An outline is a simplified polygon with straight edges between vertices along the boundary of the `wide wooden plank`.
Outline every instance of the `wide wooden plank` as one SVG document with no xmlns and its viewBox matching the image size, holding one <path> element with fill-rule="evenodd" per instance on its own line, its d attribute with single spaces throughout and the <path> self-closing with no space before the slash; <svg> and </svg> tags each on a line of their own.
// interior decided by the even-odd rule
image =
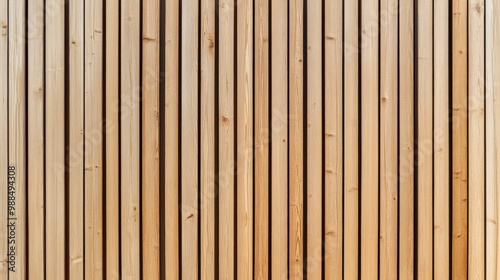
<svg viewBox="0 0 500 280">
<path fill-rule="evenodd" d="M 166 279 L 173 280 L 179 279 L 179 207 L 179 130 L 179 65 L 179 0 L 166 0 L 165 23 L 165 112 L 165 218 L 165 273 Z"/>
<path fill-rule="evenodd" d="M 362 0 L 361 5 L 361 29 L 363 33 L 361 40 L 361 108 L 361 197 L 361 263 L 361 279 L 374 279 L 378 274 L 378 209 L 379 187 L 378 183 L 379 179 L 379 144 L 378 117 L 379 113 L 378 68 L 378 25 L 372 23 L 378 21 L 378 1 L 372 0 Z"/>
<path fill-rule="evenodd" d="M 3 1 L 0 5 L 0 73 L 0 178 L 7 178 L 8 174 L 8 99 L 8 28 L 8 1 Z M 7 278 L 8 265 L 7 260 L 8 247 L 6 242 L 0 242 L 0 276 L 2 279 Z M 8 203 L 6 199 L 0 200 L 0 223 L 6 225 L 7 223 L 7 207 Z M 0 180 L 0 195 L 4 197 L 8 196 L 8 180 Z M 7 240 L 8 235 L 6 230 L 2 230 L 0 233 L 0 240 Z"/>
<path fill-rule="evenodd" d="M 269 90 L 270 84 L 269 54 L 269 6 L 269 0 L 254 0 L 254 14 L 255 18 L 254 23 L 254 32 L 255 36 L 254 41 L 254 71 L 255 75 L 254 80 L 254 133 L 255 137 L 254 142 L 254 159 L 255 163 L 254 176 L 254 220 L 254 277 L 257 279 L 266 279 L 270 276 L 269 263 L 269 241 L 270 237 L 269 220 L 269 195 L 270 191 L 269 180 L 270 173 L 269 168 L 269 107 Z"/>
<path fill-rule="evenodd" d="M 253 173 L 253 62 L 253 0 L 243 0 L 238 2 L 237 11 L 237 51 L 237 115 L 237 183 L 237 247 L 237 279 L 254 279 L 253 274 Z"/>
<path fill-rule="evenodd" d="M 51 15 L 46 17 L 45 30 L 46 37 L 45 60 L 46 99 L 45 105 L 46 165 L 46 172 L 45 176 L 46 184 L 46 255 L 46 279 L 65 279 L 65 267 L 59 264 L 66 262 L 65 251 L 65 227 L 65 153 L 64 146 L 65 142 L 64 135 L 65 122 L 64 115 L 65 97 L 64 93 L 65 87 L 65 63 L 63 54 L 65 29 L 64 22 L 64 3 L 56 0 L 45 0 L 46 7 L 51 7 Z M 22 11 L 19 16 L 21 19 L 24 15 Z"/>
<path fill-rule="evenodd" d="M 468 6 L 469 13 L 468 18 L 468 46 L 469 50 L 468 61 L 468 91 L 468 141 L 469 139 L 468 163 L 469 167 L 468 172 L 469 186 L 468 193 L 469 197 L 468 214 L 469 225 L 468 232 L 468 279 L 483 279 L 485 275 L 485 115 L 484 92 L 485 86 L 485 57 L 484 0 L 479 0 L 475 1 L 469 1 Z"/>
<path fill-rule="evenodd" d="M 198 206 L 198 152 L 199 148 L 198 141 L 198 94 L 198 73 L 199 69 L 198 60 L 198 31 L 199 9 L 198 2 L 194 1 L 185 1 L 181 3 L 181 56 L 180 60 L 181 66 L 181 155 L 181 227 L 182 234 L 181 249 L 181 274 L 183 279 L 195 279 L 198 275 L 198 244 L 199 240 L 198 231 L 198 221 L 199 217 Z"/>
<path fill-rule="evenodd" d="M 44 1 L 32 0 L 28 2 L 28 18 L 31 19 L 28 28 L 27 36 L 28 44 L 28 71 L 27 75 L 28 81 L 27 95 L 28 107 L 28 126 L 29 136 L 27 140 L 28 180 L 28 226 L 29 230 L 28 239 L 28 261 L 29 265 L 27 275 L 32 278 L 45 274 L 45 253 L 44 242 L 45 238 L 44 221 L 44 151 L 44 85 L 44 22 Z"/>
<path fill-rule="evenodd" d="M 414 114 L 414 23 L 414 4 L 413 0 L 400 0 L 399 5 L 399 100 L 399 190 L 399 213 L 399 278 L 406 279 L 412 279 L 414 276 L 414 226 L 415 217 L 414 206 L 414 179 L 415 171 L 414 148 L 415 121 Z"/>
<path fill-rule="evenodd" d="M 434 1 L 434 41 L 433 46 L 434 88 L 433 98 L 434 106 L 433 111 L 434 119 L 433 123 L 434 129 L 433 135 L 434 141 L 434 187 L 434 279 L 450 279 L 450 219 L 450 179 L 449 175 L 450 169 L 450 138 L 449 134 L 450 122 L 449 97 L 450 93 L 449 80 L 450 76 L 449 69 L 449 44 L 448 40 L 449 36 L 449 5 L 448 1 Z"/>
<path fill-rule="evenodd" d="M 452 173 L 453 171 L 452 187 L 452 278 L 457 279 L 463 279 L 467 278 L 467 262 L 468 218 L 467 214 L 468 198 L 468 174 L 467 153 L 468 149 L 467 136 L 467 62 L 468 53 L 467 46 L 467 25 L 468 19 L 467 4 L 467 0 L 453 0 L 451 8 L 452 12 L 452 65 L 451 69 L 452 81 L 452 124 Z"/>
<path fill-rule="evenodd" d="M 120 271 L 120 234 L 119 221 L 120 217 L 119 204 L 120 195 L 119 188 L 119 104 L 119 50 L 119 27 L 120 23 L 119 18 L 119 0 L 109 0 L 105 2 L 105 24 L 106 33 L 105 55 L 106 59 L 105 64 L 105 134 L 105 150 L 106 152 L 105 157 L 106 171 L 105 176 L 106 195 L 105 199 L 106 203 L 106 223 L 105 227 L 106 231 L 105 241 L 106 247 L 106 279 L 119 279 Z"/>
<path fill-rule="evenodd" d="M 358 270 L 360 258 L 358 253 L 360 232 L 359 225 L 359 177 L 359 161 L 360 159 L 359 148 L 360 141 L 359 136 L 359 79 L 360 75 L 359 62 L 359 8 L 358 1 L 345 1 L 344 6 L 344 106 L 344 215 L 344 275 L 345 279 L 359 279 Z"/>
<path fill-rule="evenodd" d="M 103 120 L 103 105 L 104 100 L 103 85 L 103 75 L 104 71 L 103 62 L 103 4 L 102 0 L 92 0 L 85 3 L 85 122 L 84 126 L 86 142 L 84 159 L 85 171 L 85 207 L 85 254 L 84 258 L 85 266 L 85 277 L 93 279 L 102 279 L 104 259 L 103 252 L 103 210 L 103 148 L 104 148 L 102 120 Z"/>
<path fill-rule="evenodd" d="M 418 176 L 417 180 L 418 184 L 418 214 L 418 236 L 417 240 L 418 248 L 418 258 L 416 261 L 419 279 L 432 279 L 433 275 L 433 41 L 433 0 L 418 1 L 418 54 L 418 70 L 417 91 L 418 97 L 417 111 L 418 119 L 417 151 L 418 163 Z"/>
<path fill-rule="evenodd" d="M 229 0 L 220 0 L 218 10 L 219 17 L 218 36 L 218 64 L 219 68 L 218 87 L 218 103 L 219 151 L 218 181 L 219 207 L 219 227 L 218 231 L 219 237 L 219 266 L 218 270 L 220 279 L 232 279 L 236 278 L 234 269 L 235 259 L 235 247 L 236 245 L 234 237 L 235 227 L 235 213 L 234 209 L 235 203 L 235 178 L 234 180 L 235 173 L 234 169 L 235 153 L 234 141 L 235 133 L 235 126 L 234 122 L 235 114 L 234 102 L 235 98 L 234 85 L 235 81 L 234 66 L 235 53 L 234 46 L 234 23 L 235 11 L 233 2 Z"/>
<path fill-rule="evenodd" d="M 271 30 L 271 77 L 272 81 L 271 86 L 271 165 L 271 206 L 272 204 L 271 216 L 271 278 L 276 279 L 281 278 L 288 274 L 288 236 L 287 232 L 288 224 L 288 165 L 288 138 L 287 119 L 288 111 L 287 106 L 288 88 L 287 79 L 288 61 L 287 50 L 288 46 L 287 27 L 287 1 L 283 0 L 271 1 L 271 17 L 272 21 Z"/>
<path fill-rule="evenodd" d="M 324 114 L 324 143 L 325 147 L 324 154 L 324 175 L 325 181 L 324 200 L 325 204 L 324 231 L 324 262 L 326 279 L 342 279 L 343 271 L 343 160 L 343 92 L 343 74 L 342 19 L 343 1 L 339 0 L 325 1 L 324 32 L 324 49 L 325 77 L 324 102 L 325 109 Z"/>
<path fill-rule="evenodd" d="M 120 110 L 121 128 L 121 217 L 121 275 L 123 279 L 140 279 L 140 209 L 140 92 L 140 39 L 140 0 L 123 0 L 121 4 L 121 86 L 121 106 Z"/>
<path fill-rule="evenodd" d="M 201 210 L 201 254 L 200 258 L 201 266 L 201 279 L 206 280 L 215 279 L 215 206 L 216 187 L 215 174 L 215 66 L 215 56 L 216 52 L 215 31 L 215 2 L 210 0 L 203 0 L 201 3 L 201 40 L 201 79 L 200 83 L 201 91 L 201 139 L 200 148 L 201 158 L 200 168 L 201 184 L 200 188 Z"/>
<path fill-rule="evenodd" d="M 160 51 L 159 46 L 160 0 L 144 0 L 142 4 L 142 96 L 142 189 L 142 275 L 144 279 L 160 279 L 160 219 L 159 214 L 160 202 L 159 198 L 160 192 L 160 146 L 159 131 L 160 127 L 159 118 L 160 113 L 159 108 L 160 74 L 159 61 Z"/>
<path fill-rule="evenodd" d="M 289 211 L 289 279 L 303 279 L 304 275 L 304 222 L 304 111 L 304 53 L 304 1 L 300 0 L 289 1 L 289 113 Z"/>
<path fill-rule="evenodd" d="M 380 247 L 379 251 L 380 263 L 380 277 L 383 279 L 397 279 L 398 259 L 398 152 L 398 84 L 397 78 L 398 72 L 398 1 L 390 0 L 383 0 L 380 4 L 381 13 L 385 15 L 386 24 L 381 25 L 380 36 L 380 72 L 380 175 Z"/>
<path fill-rule="evenodd" d="M 322 1 L 316 0 L 307 1 L 307 95 L 307 191 L 307 259 L 307 279 L 320 279 L 322 275 L 322 188 L 322 174 L 323 170 L 322 163 L 322 104 L 322 14 Z"/>
</svg>

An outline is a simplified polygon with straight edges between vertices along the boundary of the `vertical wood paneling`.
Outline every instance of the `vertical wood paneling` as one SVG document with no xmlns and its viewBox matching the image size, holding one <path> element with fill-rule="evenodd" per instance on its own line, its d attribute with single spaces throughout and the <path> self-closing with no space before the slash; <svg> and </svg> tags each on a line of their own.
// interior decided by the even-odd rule
<svg viewBox="0 0 500 280">
<path fill-rule="evenodd" d="M 304 96 L 304 1 L 300 0 L 289 1 L 289 108 L 289 217 L 289 275 L 290 279 L 303 279 L 304 275 L 304 221 L 304 149 Z"/>
<path fill-rule="evenodd" d="M 237 9 L 237 82 L 237 143 L 237 226 L 237 279 L 253 279 L 253 210 L 253 151 L 253 49 L 253 0 L 243 0 L 238 2 Z"/>
<path fill-rule="evenodd" d="M 8 153 L 9 149 L 8 144 L 8 95 L 9 97 L 8 86 L 9 80 L 8 74 L 9 70 L 8 63 L 9 62 L 8 55 L 8 1 L 3 1 L 0 5 L 0 88 L 0 178 L 7 178 L 8 174 Z M 2 279 L 7 278 L 8 268 L 8 259 L 7 254 L 8 250 L 8 246 L 7 242 L 0 242 L 0 276 Z M 8 203 L 5 199 L 0 202 L 0 223 L 7 225 L 7 207 Z M 4 197 L 8 197 L 8 180 L 6 179 L 0 181 L 0 194 Z M 0 230 L 0 240 L 6 240 L 8 235 L 7 230 Z"/>
<path fill-rule="evenodd" d="M 121 276 L 125 279 L 140 279 L 140 209 L 140 94 L 140 0 L 123 0 L 121 4 L 121 65 L 120 86 L 121 102 L 120 106 L 121 134 L 121 215 L 121 248 L 122 252 L 121 265 Z"/>
<path fill-rule="evenodd" d="M 165 274 L 168 280 L 179 279 L 179 195 L 179 120 L 179 66 L 179 28 L 180 24 L 179 19 L 179 0 L 166 0 L 165 23 L 165 91 L 165 102 L 165 191 Z"/>
<path fill-rule="evenodd" d="M 200 167 L 201 185 L 201 190 L 200 194 L 201 204 L 201 254 L 200 258 L 201 268 L 201 280 L 215 279 L 215 206 L 216 187 L 215 175 L 215 101 L 215 56 L 216 52 L 215 23 L 215 1 L 207 0 L 201 2 L 201 71 L 201 129 Z"/>
<path fill-rule="evenodd" d="M 65 98 L 64 94 L 65 86 L 65 80 L 64 35 L 65 31 L 64 20 L 64 3 L 58 0 L 45 0 L 46 8 L 51 6 L 51 15 L 46 17 L 45 32 L 46 37 L 45 60 L 46 97 L 45 106 L 45 131 L 46 151 L 45 164 L 46 172 L 45 176 L 46 190 L 46 256 L 46 279 L 65 279 L 65 267 L 61 264 L 65 262 L 65 185 L 65 153 L 64 149 L 65 139 L 65 124 L 64 115 Z M 18 16 L 22 18 L 22 11 Z"/>
<path fill-rule="evenodd" d="M 450 119 L 451 115 L 449 107 L 450 97 L 450 91 L 449 80 L 450 76 L 449 65 L 449 44 L 448 39 L 450 35 L 449 30 L 450 19 L 448 10 L 450 6 L 448 1 L 436 0 L 434 3 L 434 54 L 433 52 L 434 78 L 433 109 L 434 119 L 433 123 L 434 129 L 433 135 L 434 141 L 434 191 L 434 275 L 434 279 L 449 279 L 451 261 L 450 256 L 451 243 L 450 238 L 451 223 L 450 222 L 450 178 L 449 174 L 450 170 Z"/>
<path fill-rule="evenodd" d="M 45 186 L 44 181 L 44 100 L 45 93 L 44 70 L 44 6 L 44 1 L 28 1 L 28 17 L 32 19 L 28 21 L 27 29 L 28 74 L 27 72 L 28 85 L 27 89 L 28 115 L 27 123 L 28 127 L 27 149 L 28 153 L 27 157 L 28 183 L 28 225 L 29 229 L 28 242 L 29 249 L 28 254 L 28 261 L 29 265 L 27 275 L 32 278 L 45 275 L 45 259 L 44 242 L 45 238 L 44 225 L 44 190 Z M 81 242 L 82 236 L 75 238 L 75 242 Z M 82 107 L 82 103 L 78 101 L 77 106 Z"/>
</svg>

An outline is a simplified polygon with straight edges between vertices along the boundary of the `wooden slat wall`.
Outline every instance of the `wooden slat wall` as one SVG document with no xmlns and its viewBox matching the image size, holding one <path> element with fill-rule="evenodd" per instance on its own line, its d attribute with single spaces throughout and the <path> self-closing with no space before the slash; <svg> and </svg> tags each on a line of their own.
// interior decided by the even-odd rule
<svg viewBox="0 0 500 280">
<path fill-rule="evenodd" d="M 280 279 L 500 279 L 500 271 L 500 53 L 500 0 L 214 0 L 67 0 L 1 0 L 0 13 L 0 223 L 12 226 L 0 229 L 0 279 Z"/>
</svg>

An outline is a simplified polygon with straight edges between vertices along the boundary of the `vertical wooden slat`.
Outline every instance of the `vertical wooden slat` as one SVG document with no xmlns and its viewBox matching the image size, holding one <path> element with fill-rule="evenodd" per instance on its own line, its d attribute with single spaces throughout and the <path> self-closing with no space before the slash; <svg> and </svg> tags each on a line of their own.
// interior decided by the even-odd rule
<svg viewBox="0 0 500 280">
<path fill-rule="evenodd" d="M 468 158 L 469 170 L 468 168 L 469 186 L 468 192 L 469 198 L 468 212 L 469 227 L 468 231 L 469 235 L 468 258 L 468 279 L 483 279 L 485 276 L 485 117 L 484 113 L 485 60 L 484 0 L 478 0 L 474 1 L 469 1 L 468 6 L 469 11 L 468 20 L 468 46 L 469 50 L 468 61 L 469 68 L 468 73 L 468 111 L 469 115 L 468 126 L 469 151 Z"/>
<path fill-rule="evenodd" d="M 219 184 L 219 227 L 218 231 L 219 235 L 219 279 L 235 279 L 234 270 L 235 248 L 236 244 L 234 238 L 234 217 L 235 213 L 234 208 L 235 203 L 234 198 L 235 147 L 234 146 L 235 129 L 234 124 L 234 82 L 235 78 L 234 73 L 234 61 L 235 57 L 234 44 L 234 18 L 235 14 L 234 9 L 234 2 L 230 0 L 219 0 L 219 4 L 218 11 L 219 15 L 218 40 L 219 78 L 218 82 L 219 90 L 219 110 L 218 114 L 219 130 L 219 172 L 218 176 Z"/>
<path fill-rule="evenodd" d="M 121 246 L 122 250 L 121 257 L 121 276 L 125 279 L 140 279 L 140 273 L 140 193 L 140 71 L 140 0 L 123 0 L 121 4 L 121 100 L 120 106 L 121 120 L 121 234 Z"/>
<path fill-rule="evenodd" d="M 144 0 L 142 3 L 143 7 L 142 12 L 142 112 L 142 223 L 142 262 L 143 266 L 142 277 L 145 279 L 160 279 L 160 236 L 159 213 L 160 202 L 159 197 L 160 179 L 159 160 L 160 162 L 159 123 L 159 118 L 160 114 L 159 107 L 159 80 L 160 76 L 159 59 L 159 44 L 160 0 Z"/>
<path fill-rule="evenodd" d="M 67 42 L 69 49 L 69 130 L 68 168 L 69 184 L 69 251 L 69 278 L 76 280 L 84 280 L 84 246 L 85 241 L 84 236 L 84 183 L 84 118 L 84 50 L 84 6 L 82 1 L 73 1 L 69 3 L 69 42 Z"/>
<path fill-rule="evenodd" d="M 179 100 L 179 75 L 178 70 L 179 56 L 179 0 L 166 0 L 165 23 L 165 100 L 165 274 L 166 278 L 170 280 L 179 279 L 179 191 Z"/>
<path fill-rule="evenodd" d="M 452 12 L 452 66 L 451 70 L 452 78 L 452 172 L 452 231 L 452 278 L 457 279 L 463 279 L 467 278 L 467 241 L 468 237 L 467 224 L 467 213 L 468 197 L 467 193 L 468 181 L 467 150 L 468 152 L 467 135 L 467 97 L 467 58 L 468 54 L 467 45 L 467 21 L 468 16 L 466 0 L 453 0 L 451 8 Z"/>
<path fill-rule="evenodd" d="M 344 6 L 344 103 L 344 192 L 344 275 L 345 279 L 359 279 L 358 270 L 360 258 L 358 254 L 359 250 L 359 242 L 360 232 L 358 219 L 359 215 L 359 162 L 360 158 L 359 151 L 359 95 L 360 91 L 359 84 L 360 71 L 359 66 L 359 39 L 358 35 L 359 29 L 359 10 L 358 1 L 345 1 Z"/>
<path fill-rule="evenodd" d="M 434 119 L 433 123 L 434 129 L 433 135 L 434 149 L 434 203 L 434 279 L 449 279 L 450 277 L 450 223 L 450 179 L 449 175 L 450 169 L 450 138 L 449 134 L 450 122 L 449 99 L 450 92 L 449 81 L 450 76 L 449 69 L 449 6 L 449 1 L 434 0 L 434 41 L 433 45 L 434 49 L 433 53 L 434 59 L 433 63 L 434 71 L 434 91 L 433 95 L 434 103 L 433 109 Z"/>
<path fill-rule="evenodd" d="M 272 24 L 271 29 L 271 76 L 272 80 L 271 87 L 271 167 L 271 203 L 272 207 L 271 214 L 271 279 L 281 279 L 288 274 L 287 259 L 288 261 L 288 236 L 287 232 L 288 224 L 287 214 L 288 204 L 288 180 L 287 175 L 288 151 L 287 102 L 288 94 L 287 76 L 288 64 L 287 49 L 288 45 L 287 28 L 287 1 L 283 0 L 271 1 L 271 20 Z"/>
<path fill-rule="evenodd" d="M 28 239 L 28 261 L 29 265 L 27 273 L 30 278 L 36 277 L 41 278 L 45 275 L 44 228 L 44 148 L 44 63 L 44 2 L 36 0 L 34 1 L 28 1 L 28 28 L 27 32 L 28 48 L 28 89 L 27 93 L 28 105 L 28 126 L 29 136 L 27 140 L 28 152 L 28 226 L 29 230 Z"/>
<path fill-rule="evenodd" d="M 65 98 L 64 93 L 65 86 L 64 81 L 65 72 L 64 67 L 64 35 L 65 31 L 64 20 L 64 3 L 58 0 L 49 0 L 45 1 L 46 8 L 51 6 L 51 14 L 46 19 L 45 32 L 46 36 L 45 63 L 46 93 L 45 110 L 46 122 L 45 126 L 46 144 L 46 194 L 46 279 L 64 279 L 65 275 L 64 266 L 59 264 L 65 263 L 65 216 L 65 170 L 64 131 L 65 126 L 64 113 Z M 17 17 L 22 18 L 24 14 L 20 13 Z M 22 3 L 22 0 L 15 3 Z"/>
<path fill-rule="evenodd" d="M 433 184 L 433 110 L 433 36 L 433 5 L 432 0 L 418 1 L 418 30 L 416 31 L 418 35 L 418 79 L 417 83 L 418 95 L 417 113 L 418 117 L 418 138 L 417 143 L 418 149 L 417 153 L 418 183 L 418 237 L 417 241 L 418 247 L 418 260 L 415 260 L 418 270 L 418 279 L 432 279 L 433 275 Z"/>
<path fill-rule="evenodd" d="M 198 234 L 198 131 L 198 73 L 199 69 L 198 60 L 198 31 L 199 7 L 197 1 L 183 1 L 181 5 L 182 30 L 181 39 L 182 54 L 181 59 L 181 168 L 181 227 L 182 233 L 181 256 L 181 271 L 183 279 L 195 279 L 198 275 L 198 243 L 199 239 Z"/>
<path fill-rule="evenodd" d="M 399 126 L 399 189 L 400 193 L 399 204 L 400 209 L 399 224 L 399 278 L 406 279 L 412 279 L 414 275 L 414 218 L 414 178 L 415 167 L 414 154 L 414 50 L 414 4 L 413 0 L 400 0 L 399 5 L 399 77 Z"/>
<path fill-rule="evenodd" d="M 237 82 L 237 139 L 237 230 L 237 279 L 253 279 L 253 213 L 252 209 L 253 205 L 253 108 L 253 0 L 243 0 L 238 2 L 237 9 Z"/>
<path fill-rule="evenodd" d="M 254 38 L 255 57 L 254 62 L 254 71 L 255 75 L 254 84 L 255 89 L 254 120 L 255 144 L 254 142 L 255 170 L 255 180 L 254 184 L 255 188 L 255 201 L 254 205 L 255 209 L 254 236 L 254 278 L 259 279 L 267 279 L 269 275 L 269 201 L 269 140 L 269 52 L 269 0 L 254 0 L 255 17 Z"/>
<path fill-rule="evenodd" d="M 379 116 L 378 67 L 378 24 L 372 24 L 378 21 L 378 1 L 372 0 L 362 0 L 361 7 L 361 77 L 361 194 L 361 267 L 361 279 L 372 279 L 378 276 L 378 208 L 379 188 L 378 184 L 379 178 L 378 174 L 379 170 L 379 141 L 378 120 Z"/>
<path fill-rule="evenodd" d="M 120 241 L 119 236 L 120 232 L 119 225 L 119 161 L 119 50 L 119 9 L 119 0 L 107 0 L 105 3 L 105 25 L 106 35 L 105 54 L 106 59 L 105 66 L 105 75 L 106 79 L 105 84 L 105 131 L 106 135 L 105 150 L 106 152 L 105 157 L 106 171 L 105 175 L 106 189 L 106 195 L 105 199 L 106 203 L 106 234 L 105 238 L 106 250 L 106 279 L 118 279 L 120 274 L 119 267 L 120 258 L 119 243 Z"/>
<path fill-rule="evenodd" d="M 499 135 L 500 129 L 500 82 L 500 57 L 497 52 L 500 48 L 500 23 L 499 18 L 494 16 L 500 11 L 500 1 L 496 0 L 486 0 L 486 91 L 485 95 L 486 101 L 486 193 L 486 217 L 487 221 L 486 230 L 486 279 L 490 280 L 500 278 L 499 237 L 500 236 L 498 226 L 499 221 L 500 187 L 500 155 L 499 151 L 500 145 L 500 139 Z"/>
<path fill-rule="evenodd" d="M 324 134 L 325 149 L 324 153 L 325 163 L 324 169 L 325 183 L 324 199 L 325 203 L 324 232 L 324 262 L 326 279 L 342 279 L 343 271 L 343 231 L 342 227 L 343 223 L 343 138 L 342 132 L 343 128 L 342 122 L 343 118 L 343 62 L 342 39 L 342 18 L 343 0 L 325 1 L 324 34 L 325 91 Z"/>
<path fill-rule="evenodd" d="M 216 51 L 215 24 L 215 1 L 207 0 L 202 0 L 201 5 L 201 55 L 201 124 L 201 168 L 200 172 L 201 180 L 201 253 L 200 259 L 201 265 L 201 279 L 206 280 L 215 279 L 215 198 L 216 194 L 215 190 L 215 114 L 215 55 Z"/>
<path fill-rule="evenodd" d="M 85 179 L 85 277 L 93 279 L 103 279 L 103 273 L 103 194 L 103 128 L 102 124 L 103 116 L 103 103 L 104 99 L 102 74 L 104 73 L 103 64 L 103 2 L 100 0 L 93 0 L 85 2 L 85 122 L 84 126 L 85 132 Z"/>
<path fill-rule="evenodd" d="M 307 96 L 307 196 L 307 259 L 307 279 L 320 279 L 322 275 L 322 165 L 322 68 L 322 1 L 318 0 L 307 1 Z"/>
<path fill-rule="evenodd" d="M 304 58 L 304 0 L 294 0 L 289 2 L 289 78 L 289 189 L 289 275 L 290 279 L 303 279 L 304 275 L 304 195 L 304 84 L 304 66 L 303 62 Z"/>
<path fill-rule="evenodd" d="M 0 5 L 0 88 L 0 178 L 7 178 L 8 174 L 8 98 L 8 60 L 8 1 L 3 1 Z M 7 256 L 8 250 L 7 242 L 0 242 L 0 277 L 3 279 L 7 278 L 8 260 Z M 0 223 L 6 225 L 7 225 L 7 207 L 8 203 L 7 199 L 0 200 Z M 0 181 L 0 196 L 8 197 L 8 181 L 6 179 Z M 7 240 L 8 235 L 7 230 L 0 230 L 0 240 Z"/>
<path fill-rule="evenodd" d="M 380 6 L 381 13 L 384 17 L 385 23 L 380 25 L 380 56 L 380 91 L 380 192 L 380 275 L 381 279 L 397 279 L 398 259 L 398 143 L 398 51 L 398 1 L 392 0 L 382 0 Z"/>
</svg>

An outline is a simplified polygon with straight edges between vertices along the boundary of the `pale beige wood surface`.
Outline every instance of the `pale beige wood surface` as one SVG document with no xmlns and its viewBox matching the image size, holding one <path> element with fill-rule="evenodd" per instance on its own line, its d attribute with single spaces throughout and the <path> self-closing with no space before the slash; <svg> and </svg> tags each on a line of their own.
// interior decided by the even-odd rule
<svg viewBox="0 0 500 280">
<path fill-rule="evenodd" d="M 304 209 L 304 149 L 304 95 L 304 38 L 303 34 L 304 28 L 304 3 L 300 0 L 289 1 L 289 113 L 289 217 L 289 279 L 303 279 L 304 275 Z"/>
<path fill-rule="evenodd" d="M 65 141 L 64 137 L 65 121 L 64 115 L 65 97 L 64 93 L 65 87 L 65 71 L 64 67 L 65 61 L 61 51 L 64 47 L 64 3 L 56 0 L 47 0 L 44 5 L 52 7 L 51 17 L 46 16 L 45 27 L 46 42 L 45 53 L 45 74 L 46 90 L 45 113 L 45 133 L 46 137 L 45 164 L 46 172 L 45 177 L 46 189 L 45 193 L 46 199 L 45 219 L 46 223 L 46 279 L 64 279 L 65 275 L 64 267 L 60 264 L 65 262 L 65 239 L 65 197 L 66 193 L 65 184 L 65 154 L 64 147 Z M 22 12 L 18 17 L 22 17 Z"/>
<path fill-rule="evenodd" d="M 8 172 L 8 118 L 8 45 L 8 1 L 3 1 L 0 6 L 0 90 L 0 178 L 7 178 Z M 6 278 L 8 266 L 7 261 L 7 255 L 8 249 L 7 242 L 0 242 L 0 277 Z M 7 207 L 8 203 L 6 199 L 0 202 L 0 223 L 7 225 Z M 6 197 L 8 196 L 8 180 L 0 180 L 0 195 Z M 8 235 L 7 230 L 2 230 L 0 233 L 0 240 L 6 240 Z"/>
</svg>

